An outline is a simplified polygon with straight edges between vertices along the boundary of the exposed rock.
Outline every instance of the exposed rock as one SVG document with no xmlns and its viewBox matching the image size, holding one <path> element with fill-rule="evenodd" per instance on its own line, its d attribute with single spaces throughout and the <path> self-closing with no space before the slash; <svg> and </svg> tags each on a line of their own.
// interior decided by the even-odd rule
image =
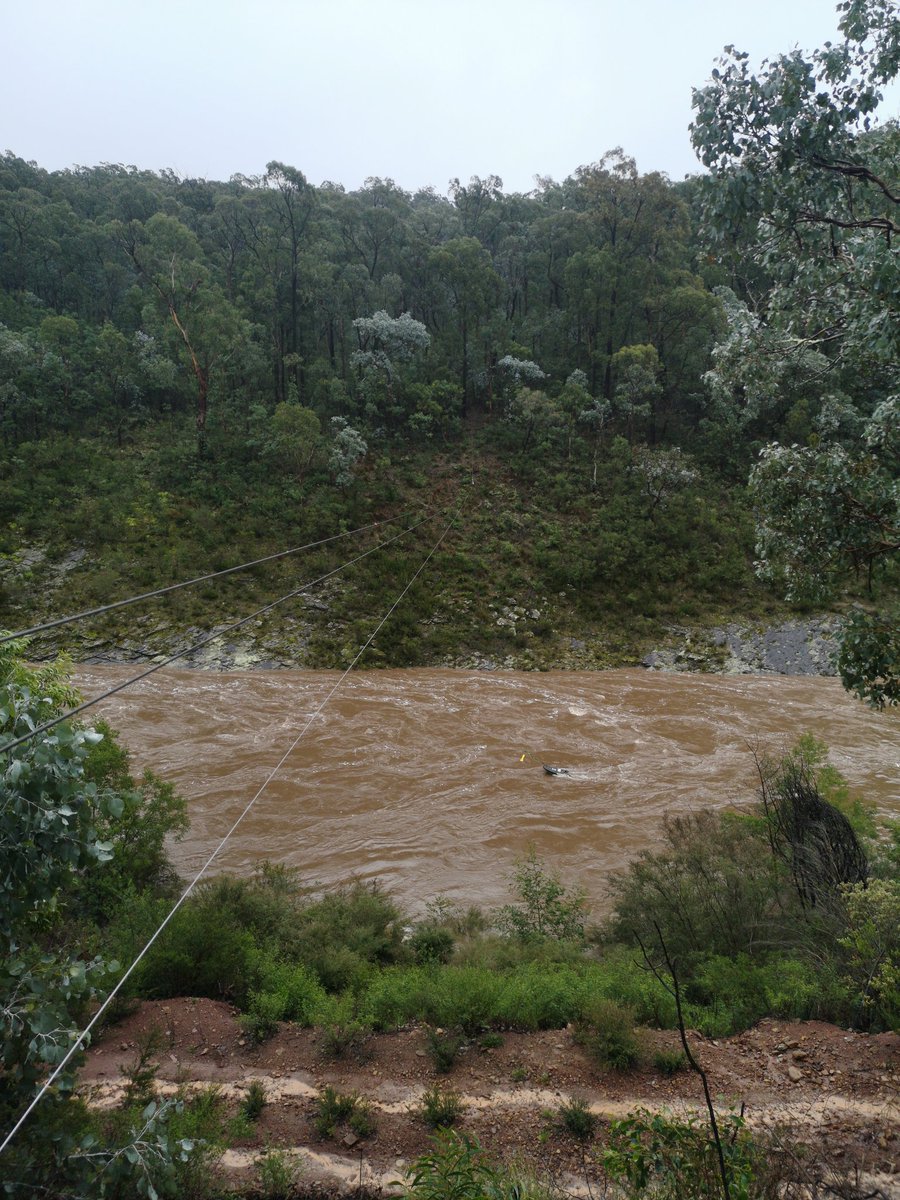
<svg viewBox="0 0 900 1200">
<path fill-rule="evenodd" d="M 654 650 L 642 660 L 642 665 L 649 668 L 682 671 L 708 671 L 732 674 L 773 673 L 787 675 L 836 675 L 833 659 L 837 647 L 836 634 L 841 619 L 833 616 L 821 616 L 804 621 L 790 620 L 766 629 L 753 629 L 735 624 L 699 632 L 673 628 L 673 645 Z"/>
</svg>

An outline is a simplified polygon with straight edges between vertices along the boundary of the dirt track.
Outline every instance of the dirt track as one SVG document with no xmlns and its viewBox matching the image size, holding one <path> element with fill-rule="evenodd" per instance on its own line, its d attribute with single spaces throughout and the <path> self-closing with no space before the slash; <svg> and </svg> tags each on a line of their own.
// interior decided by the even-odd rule
<svg viewBox="0 0 900 1200">
<path fill-rule="evenodd" d="M 127 1071 L 151 1029 L 158 1030 L 157 1077 L 159 1094 L 215 1084 L 236 1107 L 253 1079 L 263 1083 L 269 1100 L 250 1137 L 224 1155 L 223 1169 L 249 1180 L 263 1148 L 277 1146 L 296 1152 L 306 1180 L 356 1188 L 360 1181 L 381 1189 L 402 1176 L 405 1166 L 430 1146 L 430 1133 L 419 1112 L 423 1090 L 438 1082 L 460 1094 L 464 1108 L 458 1128 L 476 1138 L 493 1157 L 518 1158 L 551 1175 L 570 1191 L 581 1191 L 597 1172 L 590 1149 L 555 1128 L 555 1113 L 569 1098 L 584 1100 L 601 1119 L 617 1118 L 639 1107 L 699 1113 L 703 1098 L 698 1077 L 688 1070 L 667 1078 L 649 1065 L 619 1075 L 596 1071 L 567 1030 L 504 1034 L 503 1046 L 486 1050 L 473 1043 L 463 1050 L 449 1075 L 437 1075 L 427 1052 L 424 1030 L 413 1028 L 369 1038 L 361 1056 L 327 1057 L 315 1032 L 287 1025 L 262 1046 L 252 1046 L 242 1034 L 235 1010 L 226 1004 L 203 999 L 144 1003 L 91 1048 L 81 1082 L 95 1104 L 112 1105 L 121 1095 Z M 693 1050 L 707 1072 L 718 1107 L 741 1107 L 750 1125 L 778 1129 L 780 1138 L 809 1146 L 813 1156 L 839 1169 L 860 1169 L 885 1196 L 900 1195 L 900 1035 L 865 1035 L 824 1024 L 766 1021 L 756 1028 L 721 1042 L 691 1035 Z M 316 1097 L 325 1085 L 366 1098 L 377 1128 L 362 1140 L 346 1129 L 322 1141 L 313 1125 Z M 677 1033 L 647 1033 L 645 1059 L 650 1065 L 656 1050 L 678 1048 Z"/>
</svg>

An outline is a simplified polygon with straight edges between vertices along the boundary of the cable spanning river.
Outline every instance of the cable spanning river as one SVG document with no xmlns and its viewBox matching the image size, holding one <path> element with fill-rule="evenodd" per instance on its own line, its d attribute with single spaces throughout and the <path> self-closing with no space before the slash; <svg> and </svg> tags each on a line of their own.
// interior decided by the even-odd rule
<svg viewBox="0 0 900 1200">
<path fill-rule="evenodd" d="M 900 716 L 875 713 L 848 696 L 833 678 L 689 675 L 629 670 L 599 672 L 497 673 L 418 669 L 350 674 L 262 795 L 217 860 L 216 870 L 246 872 L 266 859 L 296 866 L 309 884 L 378 878 L 413 913 L 436 895 L 491 907 L 509 900 L 506 880 L 515 858 L 531 844 L 567 883 L 583 883 L 596 911 L 603 909 L 606 875 L 655 842 L 663 814 L 748 804 L 754 797 L 753 745 L 776 752 L 807 731 L 829 744 L 833 763 L 849 778 L 853 792 L 873 800 L 881 811 L 900 815 Z M 224 673 L 166 669 L 93 709 L 122 732 L 136 771 L 151 766 L 188 797 L 191 830 L 172 855 L 183 874 L 199 868 L 340 677 L 337 672 L 287 671 Z M 75 680 L 87 698 L 135 673 L 134 667 L 82 667 L 76 669 Z M 549 777 L 541 763 L 565 767 L 569 776 Z"/>
</svg>

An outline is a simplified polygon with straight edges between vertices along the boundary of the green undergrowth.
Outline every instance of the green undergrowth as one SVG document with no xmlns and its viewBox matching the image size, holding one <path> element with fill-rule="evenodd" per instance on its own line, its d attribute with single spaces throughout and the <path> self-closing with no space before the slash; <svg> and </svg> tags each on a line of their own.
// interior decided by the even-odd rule
<svg viewBox="0 0 900 1200">
<path fill-rule="evenodd" d="M 591 925 L 583 893 L 566 887 L 531 851 L 510 868 L 509 881 L 514 900 L 495 913 L 458 909 L 441 898 L 429 904 L 425 918 L 412 923 L 380 886 L 358 881 L 324 893 L 308 889 L 291 870 L 266 865 L 250 878 L 221 877 L 203 881 L 147 952 L 126 984 L 126 994 L 155 998 L 189 994 L 229 999 L 240 1008 L 247 1036 L 262 1041 L 284 1020 L 321 1028 L 323 1049 L 331 1055 L 364 1055 L 366 1035 L 419 1022 L 431 1030 L 434 1063 L 450 1071 L 461 1039 L 475 1040 L 487 1032 L 571 1027 L 588 1055 L 604 1068 L 626 1069 L 642 1054 L 631 1034 L 636 1025 L 671 1029 L 678 1023 L 674 991 L 678 981 L 685 1023 L 709 1037 L 731 1034 L 767 1017 L 830 1020 L 874 1029 L 897 1024 L 897 829 L 880 827 L 868 806 L 851 796 L 818 742 L 806 737 L 781 760 L 758 762 L 763 804 L 740 813 L 702 811 L 665 821 L 661 849 L 644 852 L 610 881 L 614 909 L 602 926 Z M 166 894 L 129 885 L 102 928 L 101 950 L 124 963 L 131 960 L 168 910 Z"/>
<path fill-rule="evenodd" d="M 651 640 L 663 638 L 666 622 L 703 623 L 741 612 L 762 617 L 773 603 L 752 576 L 752 522 L 743 491 L 703 472 L 665 506 L 649 506 L 623 439 L 605 449 L 602 473 L 593 487 L 588 463 L 575 455 L 562 471 L 537 452 L 500 459 L 494 432 L 476 429 L 441 447 L 402 442 L 371 458 L 353 485 L 338 489 L 321 467 L 298 480 L 245 451 L 238 441 L 211 431 L 209 457 L 198 460 L 194 430 L 174 421 L 166 427 L 142 430 L 134 443 L 114 448 L 99 438 L 64 436 L 15 447 L 15 470 L 0 476 L 0 557 L 9 560 L 0 588 L 0 620 L 14 627 L 150 590 L 380 521 L 379 529 L 115 613 L 66 634 L 75 657 L 94 645 L 156 644 L 160 652 L 175 638 L 236 620 L 384 542 L 395 529 L 384 520 L 409 512 L 409 523 L 434 515 L 410 535 L 360 560 L 316 590 L 320 608 L 293 601 L 241 631 L 258 642 L 263 659 L 277 653 L 309 666 L 341 666 L 372 632 L 374 613 L 386 611 L 397 597 L 397 580 L 409 580 L 454 513 L 453 530 L 366 653 L 363 666 L 425 666 L 478 654 L 537 667 L 554 666 L 572 637 L 590 641 L 590 666 L 636 662 Z M 512 624 L 502 618 L 510 600 L 523 611 Z M 36 645 L 42 654 L 56 644 L 55 633 Z"/>
</svg>

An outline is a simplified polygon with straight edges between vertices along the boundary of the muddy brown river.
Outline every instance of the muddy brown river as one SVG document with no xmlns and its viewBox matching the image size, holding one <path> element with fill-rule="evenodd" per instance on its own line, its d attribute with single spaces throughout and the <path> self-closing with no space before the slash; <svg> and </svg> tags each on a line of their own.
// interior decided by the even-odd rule
<svg viewBox="0 0 900 1200">
<path fill-rule="evenodd" d="M 881 811 L 900 815 L 900 715 L 875 713 L 849 697 L 833 678 L 691 675 L 631 670 L 598 672 L 498 673 L 424 669 L 353 673 L 347 677 L 251 809 L 215 862 L 215 870 L 246 872 L 265 860 L 290 864 L 310 883 L 332 884 L 354 877 L 381 880 L 404 907 L 419 914 L 428 899 L 442 894 L 459 903 L 495 906 L 508 900 L 507 878 L 515 860 L 533 842 L 538 854 L 567 882 L 584 884 L 596 913 L 603 909 L 606 875 L 655 842 L 663 814 L 749 804 L 754 796 L 754 766 L 750 748 L 758 742 L 775 752 L 809 731 L 830 745 L 832 762 L 848 777 L 854 792 L 872 800 Z M 149 766 L 173 782 L 188 799 L 191 830 L 172 855 L 181 872 L 188 875 L 204 862 L 339 679 L 338 672 L 284 671 L 225 673 L 165 669 L 95 709 L 121 731 L 138 770 Z M 134 674 L 136 668 L 80 666 L 74 677 L 87 698 Z M 571 774 L 550 778 L 541 763 L 565 767 Z"/>
</svg>

